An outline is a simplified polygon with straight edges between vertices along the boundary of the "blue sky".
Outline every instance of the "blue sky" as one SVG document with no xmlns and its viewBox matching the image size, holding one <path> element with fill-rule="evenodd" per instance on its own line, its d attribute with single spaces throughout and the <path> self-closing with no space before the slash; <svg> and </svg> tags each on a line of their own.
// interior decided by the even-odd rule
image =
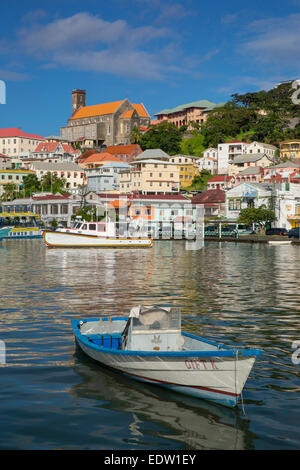
<svg viewBox="0 0 300 470">
<path fill-rule="evenodd" d="M 28 1 L 11 0 L 1 4 L 0 59 L 0 79 L 6 83 L 6 104 L 0 104 L 0 127 L 18 127 L 26 132 L 44 135 L 59 135 L 59 130 L 71 115 L 71 91 L 75 88 L 87 89 L 87 105 L 119 100 L 127 98 L 133 102 L 143 102 L 151 116 L 162 109 L 201 99 L 208 99 L 216 102 L 227 101 L 232 93 L 241 93 L 266 89 L 283 80 L 300 78 L 300 0 L 253 0 L 247 3 L 234 0 L 209 2 L 200 0 L 171 1 L 167 0 L 88 0 L 84 2 L 75 0 Z"/>
</svg>

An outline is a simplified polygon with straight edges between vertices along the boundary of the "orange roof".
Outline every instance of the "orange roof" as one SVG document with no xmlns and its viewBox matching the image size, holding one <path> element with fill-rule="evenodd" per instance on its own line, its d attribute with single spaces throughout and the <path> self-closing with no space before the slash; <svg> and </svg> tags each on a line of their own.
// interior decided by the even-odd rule
<svg viewBox="0 0 300 470">
<path fill-rule="evenodd" d="M 134 112 L 134 110 L 127 110 L 129 111 L 125 111 L 121 117 L 122 118 L 128 118 L 132 117 L 132 115 Z"/>
<path fill-rule="evenodd" d="M 77 119 L 96 116 L 110 114 L 114 113 L 123 102 L 124 100 L 120 101 L 118 101 L 114 102 L 101 104 L 97 105 L 87 106 L 79 108 L 70 119 Z"/>
<path fill-rule="evenodd" d="M 103 162 L 107 161 L 114 162 L 120 162 L 124 163 L 119 159 L 117 158 L 113 155 L 109 153 L 103 152 L 105 153 L 95 153 L 91 155 L 84 160 L 84 164 L 92 162 Z"/>
<path fill-rule="evenodd" d="M 129 145 L 124 145 L 108 146 L 105 150 L 106 153 L 114 154 L 118 155 L 125 154 L 129 154 L 135 149 L 138 144 L 127 144 Z M 142 154 L 142 149 L 141 152 Z"/>
<path fill-rule="evenodd" d="M 145 108 L 143 104 L 136 104 L 132 103 L 132 105 L 136 110 L 138 114 L 142 117 L 148 117 L 148 118 L 150 117 Z"/>
</svg>

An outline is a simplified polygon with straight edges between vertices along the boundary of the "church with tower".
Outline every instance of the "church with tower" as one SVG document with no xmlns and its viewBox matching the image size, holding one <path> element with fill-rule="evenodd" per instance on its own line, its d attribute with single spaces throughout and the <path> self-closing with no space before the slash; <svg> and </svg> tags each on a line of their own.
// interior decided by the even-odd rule
<svg viewBox="0 0 300 470">
<path fill-rule="evenodd" d="M 130 134 L 135 126 L 139 129 L 142 127 L 147 128 L 150 124 L 150 116 L 142 103 L 138 104 L 132 103 L 127 99 L 94 105 L 86 106 L 86 90 L 76 89 L 72 91 L 72 114 L 68 121 L 68 125 L 61 128 L 61 138 L 72 143 L 82 143 L 84 147 L 97 148 L 104 148 L 107 146 L 130 143 Z"/>
</svg>

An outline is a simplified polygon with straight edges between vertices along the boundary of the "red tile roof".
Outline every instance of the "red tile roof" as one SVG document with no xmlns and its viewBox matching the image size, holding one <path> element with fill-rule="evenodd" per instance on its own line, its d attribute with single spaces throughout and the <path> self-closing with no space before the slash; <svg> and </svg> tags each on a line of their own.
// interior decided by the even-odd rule
<svg viewBox="0 0 300 470">
<path fill-rule="evenodd" d="M 120 145 L 108 146 L 105 150 L 106 153 L 109 153 L 114 155 L 129 154 L 135 150 L 137 147 L 140 151 L 141 154 L 142 152 L 142 150 L 138 144 L 130 144 L 128 145 Z"/>
<path fill-rule="evenodd" d="M 114 162 L 120 162 L 124 163 L 119 159 L 117 158 L 113 155 L 107 152 L 103 152 L 105 153 L 95 153 L 87 157 L 82 163 L 101 162 L 107 161 Z"/>
<path fill-rule="evenodd" d="M 65 153 L 73 154 L 77 154 L 79 150 L 74 150 L 72 146 L 68 144 L 63 143 L 61 144 L 57 142 L 42 142 L 38 144 L 38 145 L 34 151 L 34 152 L 38 153 L 45 152 L 54 152 L 60 144 L 62 146 Z"/>
<path fill-rule="evenodd" d="M 218 189 L 211 189 L 213 190 L 208 190 L 202 193 L 198 194 L 192 198 L 192 204 L 203 204 L 205 205 L 225 203 L 225 191 Z"/>
<path fill-rule="evenodd" d="M 1 138 L 6 137 L 23 137 L 28 138 L 41 140 L 45 140 L 43 136 L 32 134 L 26 133 L 21 130 L 17 128 L 4 128 L 0 129 L 0 136 Z"/>
<path fill-rule="evenodd" d="M 226 178 L 226 176 L 222 175 L 223 176 L 217 175 L 213 177 L 208 180 L 208 183 L 221 182 L 225 182 Z"/>
</svg>

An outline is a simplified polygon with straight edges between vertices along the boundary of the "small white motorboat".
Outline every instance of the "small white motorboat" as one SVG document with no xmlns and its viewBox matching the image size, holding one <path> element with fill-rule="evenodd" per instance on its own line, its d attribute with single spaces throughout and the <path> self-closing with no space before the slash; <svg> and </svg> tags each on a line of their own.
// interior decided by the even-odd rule
<svg viewBox="0 0 300 470">
<path fill-rule="evenodd" d="M 289 245 L 293 242 L 290 240 L 269 240 L 268 243 L 270 245 L 275 245 L 273 246 L 280 245 Z"/>
<path fill-rule="evenodd" d="M 94 319 L 72 320 L 72 327 L 74 331 L 77 344 L 89 357 L 134 379 L 158 385 L 180 393 L 208 400 L 232 407 L 238 403 L 244 386 L 254 364 L 256 357 L 262 354 L 260 350 L 227 346 L 181 331 L 180 308 L 150 307 L 144 308 L 140 306 L 132 309 L 128 317 L 109 317 L 105 316 Z"/>
<path fill-rule="evenodd" d="M 104 222 L 89 222 L 81 221 L 75 223 L 71 228 L 61 228 L 55 231 L 47 230 L 43 230 L 43 239 L 46 245 L 50 247 L 55 247 L 94 248 L 98 247 L 103 248 L 142 248 L 151 247 L 153 243 L 153 239 L 146 237 L 131 237 L 129 233 L 119 234 L 116 233 L 116 223 L 108 221 Z"/>
</svg>

